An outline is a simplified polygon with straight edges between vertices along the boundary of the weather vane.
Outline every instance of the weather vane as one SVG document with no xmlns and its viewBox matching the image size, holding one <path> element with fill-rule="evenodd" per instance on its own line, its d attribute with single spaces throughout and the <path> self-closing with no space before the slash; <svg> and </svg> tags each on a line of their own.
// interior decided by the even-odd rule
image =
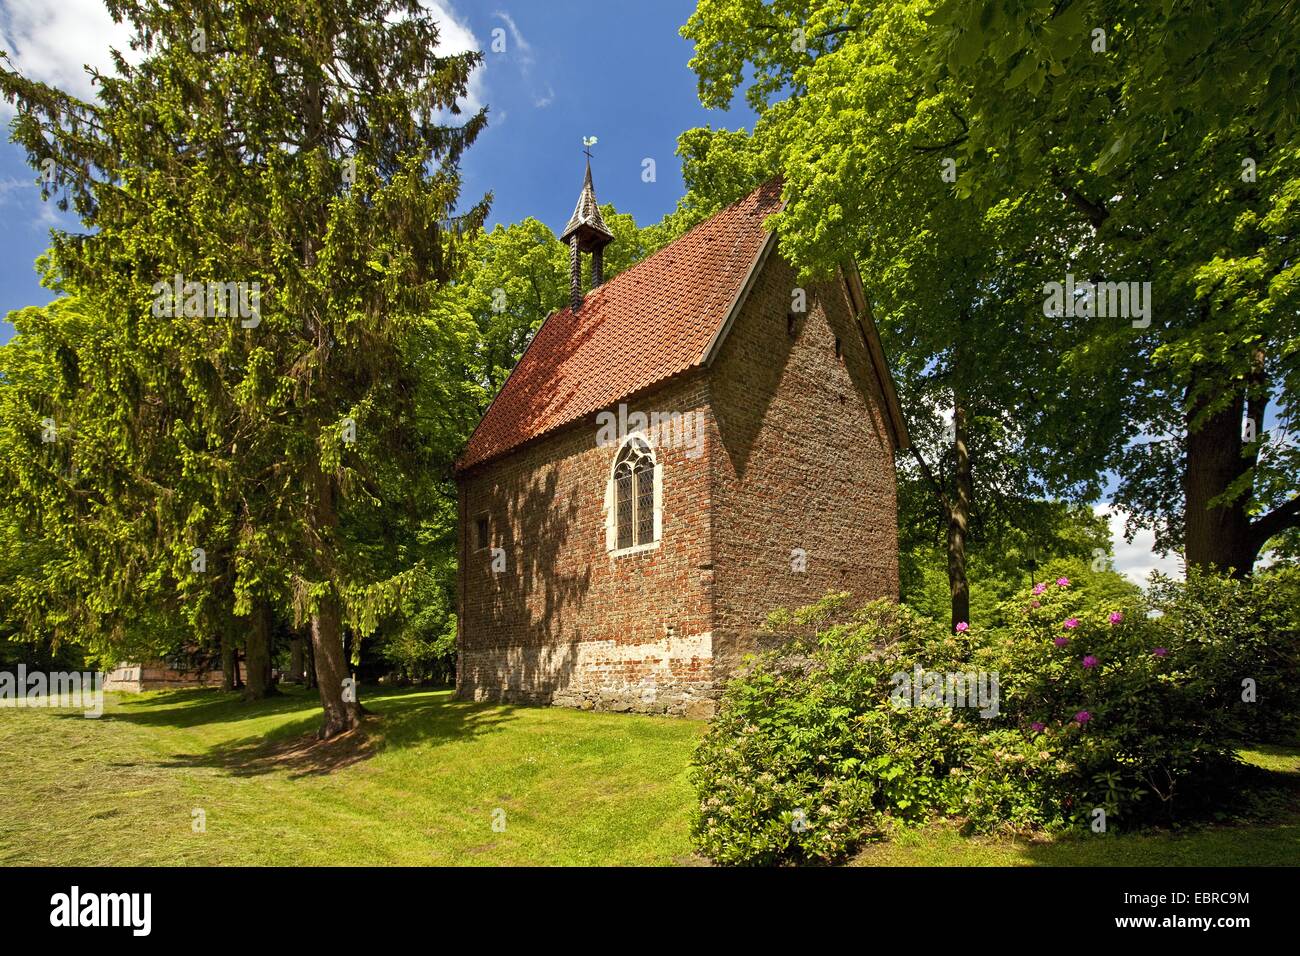
<svg viewBox="0 0 1300 956">
<path fill-rule="evenodd" d="M 584 153 L 590 160 L 592 153 L 591 155 L 590 147 L 597 144 L 598 140 L 596 136 L 584 136 L 582 140 L 584 147 Z"/>
</svg>

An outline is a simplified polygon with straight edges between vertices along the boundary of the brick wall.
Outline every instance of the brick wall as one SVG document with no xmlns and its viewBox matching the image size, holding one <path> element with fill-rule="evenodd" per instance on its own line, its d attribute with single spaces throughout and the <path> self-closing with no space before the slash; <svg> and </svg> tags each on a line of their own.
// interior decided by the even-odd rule
<svg viewBox="0 0 1300 956">
<path fill-rule="evenodd" d="M 721 684 L 743 654 L 760 647 L 760 627 L 770 609 L 813 602 L 830 590 L 849 590 L 859 598 L 898 597 L 895 472 L 883 396 L 841 280 L 807 285 L 807 307 L 791 336 L 786 327 L 796 275 L 775 253 L 767 259 L 713 366 L 626 402 L 631 410 L 702 413 L 706 424 L 702 454 L 693 458 L 680 448 L 657 448 L 662 471 L 662 534 L 657 549 L 611 557 L 606 548 L 606 492 L 617 447 L 598 447 L 595 416 L 460 476 L 460 577 L 457 693 L 463 699 L 551 703 L 577 707 L 708 716 Z M 476 518 L 488 514 L 492 539 L 488 550 L 476 549 Z M 792 569 L 792 550 L 806 551 L 806 571 Z M 504 571 L 492 571 L 493 548 L 504 549 Z"/>
<path fill-rule="evenodd" d="M 886 426 L 885 400 L 840 278 L 806 285 L 807 313 L 798 316 L 793 336 L 787 331 L 793 289 L 800 284 L 793 269 L 774 252 L 764 265 L 713 366 L 709 385 L 719 437 L 710 457 L 713 468 L 715 596 L 714 657 L 720 674 L 763 642 L 759 629 L 770 609 L 811 603 L 830 590 L 848 590 L 861 599 L 898 596 L 897 513 L 893 442 Z M 806 572 L 792 570 L 792 551 L 806 551 Z M 836 338 L 841 342 L 842 358 L 836 358 Z"/>
<path fill-rule="evenodd" d="M 595 416 L 462 476 L 460 484 L 460 602 L 457 692 L 463 698 L 563 704 L 577 707 L 704 716 L 712 711 L 712 574 L 709 555 L 710 494 L 708 437 L 698 458 L 681 448 L 656 448 L 662 471 L 662 535 L 657 549 L 612 557 L 606 551 L 606 491 L 617 447 L 598 447 Z M 707 413 L 707 396 L 699 373 L 627 401 L 630 410 Z M 493 547 L 504 549 L 505 571 L 493 572 L 494 551 L 476 549 L 476 517 L 488 514 Z"/>
</svg>

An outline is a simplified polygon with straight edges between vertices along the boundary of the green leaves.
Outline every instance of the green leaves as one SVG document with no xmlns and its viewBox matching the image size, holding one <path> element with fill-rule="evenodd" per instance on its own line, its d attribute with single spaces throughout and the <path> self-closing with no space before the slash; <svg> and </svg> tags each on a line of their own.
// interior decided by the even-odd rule
<svg viewBox="0 0 1300 956">
<path fill-rule="evenodd" d="M 949 55 L 949 68 L 955 73 L 971 66 L 977 61 L 984 47 L 984 33 L 982 29 L 967 26 L 953 37 Z"/>
<path fill-rule="evenodd" d="M 1186 4 L 915 1 L 853 5 L 866 27 L 840 35 L 833 54 L 793 64 L 771 54 L 761 32 L 742 26 L 736 5 L 701 3 L 683 33 L 698 42 L 692 66 L 713 85 L 739 87 L 750 65 L 760 74 L 759 120 L 744 149 L 729 135 L 700 129 L 683 136 L 682 149 L 708 157 L 698 174 L 686 163 L 691 205 L 726 195 L 720 164 L 752 177 L 754 159 L 784 176 L 786 206 L 779 218 L 782 251 L 806 274 L 826 275 L 849 253 L 859 262 L 907 408 L 949 408 L 959 386 L 981 411 L 1001 409 L 1024 438 L 1022 479 L 1037 474 L 1058 495 L 1096 494 L 1102 469 L 1120 472 L 1120 500 L 1167 546 L 1182 525 L 1181 494 L 1201 462 L 1174 462 L 1138 435 L 1184 436 L 1204 419 L 1184 408 L 1211 393 L 1219 408 L 1249 387 L 1261 412 L 1289 423 L 1255 453 L 1243 448 L 1241 470 L 1222 479 L 1215 498 L 1252 474 L 1249 491 L 1233 500 L 1267 532 L 1270 513 L 1293 527 L 1285 505 L 1300 489 L 1294 437 L 1299 366 L 1300 182 L 1300 9 L 1279 0 Z M 1153 312 L 1148 326 L 1043 315 L 1044 286 L 1069 275 L 1151 283 Z M 832 16 L 831 2 L 814 2 L 804 14 L 811 23 Z M 933 463 L 943 447 L 924 447 Z"/>
<path fill-rule="evenodd" d="M 1126 133 L 1121 133 L 1108 143 L 1097 158 L 1093 165 L 1093 170 L 1101 175 L 1105 175 L 1126 160 L 1131 148 L 1131 144 L 1126 137 Z"/>
<path fill-rule="evenodd" d="M 1008 91 L 1028 82 L 1031 78 L 1039 73 L 1040 64 L 1032 54 L 1026 53 L 1012 70 L 1008 76 L 1003 88 Z M 1041 78 L 1036 85 L 1041 88 Z M 1038 92 L 1035 87 L 1032 92 Z"/>
<path fill-rule="evenodd" d="M 232 616 L 269 601 L 284 618 L 340 599 L 347 622 L 368 634 L 398 611 L 401 591 L 428 550 L 449 548 L 449 529 L 433 544 L 420 540 L 422 515 L 435 515 L 451 501 L 450 463 L 473 421 L 478 397 L 463 381 L 478 338 L 473 323 L 444 288 L 464 260 L 465 239 L 487 214 L 485 198 L 460 215 L 458 161 L 486 122 L 485 112 L 445 126 L 442 113 L 463 96 L 478 53 L 439 55 L 439 26 L 421 6 L 378 0 L 302 4 L 265 0 L 251 19 L 243 8 L 208 1 L 183 9 L 131 2 L 117 5 L 142 45 L 143 59 L 104 81 L 99 102 L 84 104 L 0 70 L 0 89 L 51 123 L 22 123 L 17 135 L 35 164 L 52 150 L 60 169 L 54 185 L 68 194 L 84 218 L 86 236 L 55 236 L 49 275 L 93 320 L 94 335 L 78 335 L 62 353 L 36 354 L 29 408 L 57 402 L 59 417 L 77 423 L 57 455 L 78 467 L 76 479 L 43 477 L 42 451 L 31 447 L 12 467 L 31 476 L 9 501 L 34 513 L 82 578 L 68 598 L 95 607 L 121 606 L 117 620 L 143 620 L 146 611 L 186 623 L 205 640 L 236 627 Z M 227 307 L 159 310 L 154 285 L 179 275 L 182 282 L 257 285 L 261 291 L 259 323 L 243 323 Z M 187 42 L 194 15 L 203 20 L 211 46 L 198 56 Z M 47 346 L 21 327 L 14 351 Z M 195 546 L 207 552 L 206 570 L 191 571 L 188 555 Z M 16 438 L 20 396 L 6 384 L 1 390 L 12 402 Z M 345 441 L 339 427 L 346 417 L 356 424 Z"/>
</svg>

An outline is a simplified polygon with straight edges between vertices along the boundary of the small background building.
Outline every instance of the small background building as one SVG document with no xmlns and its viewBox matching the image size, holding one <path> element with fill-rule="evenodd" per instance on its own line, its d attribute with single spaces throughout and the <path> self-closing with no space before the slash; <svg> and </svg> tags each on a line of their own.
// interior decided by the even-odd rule
<svg viewBox="0 0 1300 956">
<path fill-rule="evenodd" d="M 119 664 L 105 676 L 104 690 L 136 692 L 211 686 L 221 687 L 223 676 L 222 670 L 202 670 L 186 671 L 173 669 L 163 662 L 154 662 L 144 665 L 136 663 Z"/>
</svg>

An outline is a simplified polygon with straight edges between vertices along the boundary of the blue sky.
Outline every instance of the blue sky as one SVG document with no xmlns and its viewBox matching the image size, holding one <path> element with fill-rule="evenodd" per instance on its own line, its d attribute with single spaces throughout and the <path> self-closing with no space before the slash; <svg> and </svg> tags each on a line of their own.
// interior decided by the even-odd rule
<svg viewBox="0 0 1300 956">
<path fill-rule="evenodd" d="M 694 0 L 552 0 L 510 3 L 499 0 L 425 0 L 444 25 L 443 46 L 449 53 L 469 48 L 484 50 L 485 64 L 473 77 L 467 107 L 489 106 L 489 125 L 462 161 L 467 202 L 491 190 L 494 200 L 490 223 L 513 222 L 533 215 L 558 232 L 570 216 L 583 179 L 582 136 L 598 136 L 592 167 L 599 199 L 634 215 L 640 225 L 655 221 L 672 209 L 683 190 L 675 139 L 685 129 L 701 125 L 750 126 L 753 118 L 742 102 L 728 114 L 699 106 L 694 76 L 687 67 L 692 47 L 677 32 L 695 6 Z M 109 44 L 126 50 L 125 32 L 114 26 L 98 0 L 0 0 L 0 47 L 11 51 L 24 74 L 90 95 L 81 67 L 86 61 L 106 67 Z M 6 135 L 0 147 L 0 263 L 0 316 L 23 306 L 48 302 L 52 296 L 40 286 L 31 263 L 46 248 L 51 225 L 76 230 L 76 220 L 41 202 L 33 172 Z M 645 159 L 655 160 L 655 182 L 642 181 Z M 0 323 L 0 343 L 12 335 L 12 325 Z M 0 114 L 6 125 L 12 114 L 6 103 Z"/>
<path fill-rule="evenodd" d="M 753 116 L 739 100 L 730 112 L 707 111 L 698 104 L 695 77 L 686 66 L 693 48 L 677 32 L 695 7 L 695 0 L 481 0 L 423 0 L 443 25 L 443 50 L 482 49 L 486 63 L 473 75 L 466 108 L 489 107 L 489 125 L 461 163 L 467 202 L 490 190 L 495 197 L 489 224 L 514 222 L 532 215 L 559 232 L 572 212 L 583 176 L 582 136 L 598 136 L 592 167 L 598 196 L 647 225 L 672 210 L 684 189 L 675 152 L 677 135 L 696 126 L 752 127 Z M 90 63 L 107 70 L 110 44 L 125 52 L 127 32 L 112 23 L 99 0 L 0 0 L 0 45 L 26 75 L 90 97 L 93 93 L 81 65 Z M 38 282 L 32 263 L 47 246 L 51 226 L 76 230 L 76 220 L 41 202 L 33 171 L 6 135 L 0 147 L 0 315 L 53 298 Z M 1110 515 L 1118 569 L 1140 582 L 1153 567 L 1176 573 L 1174 562 L 1152 554 L 1149 533 L 1127 545 L 1122 538 L 1123 515 Z M 655 182 L 642 180 L 646 159 L 655 161 Z M 0 320 L 0 343 L 9 340 L 13 326 Z M 7 124 L 12 112 L 0 103 L 0 119 Z"/>
</svg>

